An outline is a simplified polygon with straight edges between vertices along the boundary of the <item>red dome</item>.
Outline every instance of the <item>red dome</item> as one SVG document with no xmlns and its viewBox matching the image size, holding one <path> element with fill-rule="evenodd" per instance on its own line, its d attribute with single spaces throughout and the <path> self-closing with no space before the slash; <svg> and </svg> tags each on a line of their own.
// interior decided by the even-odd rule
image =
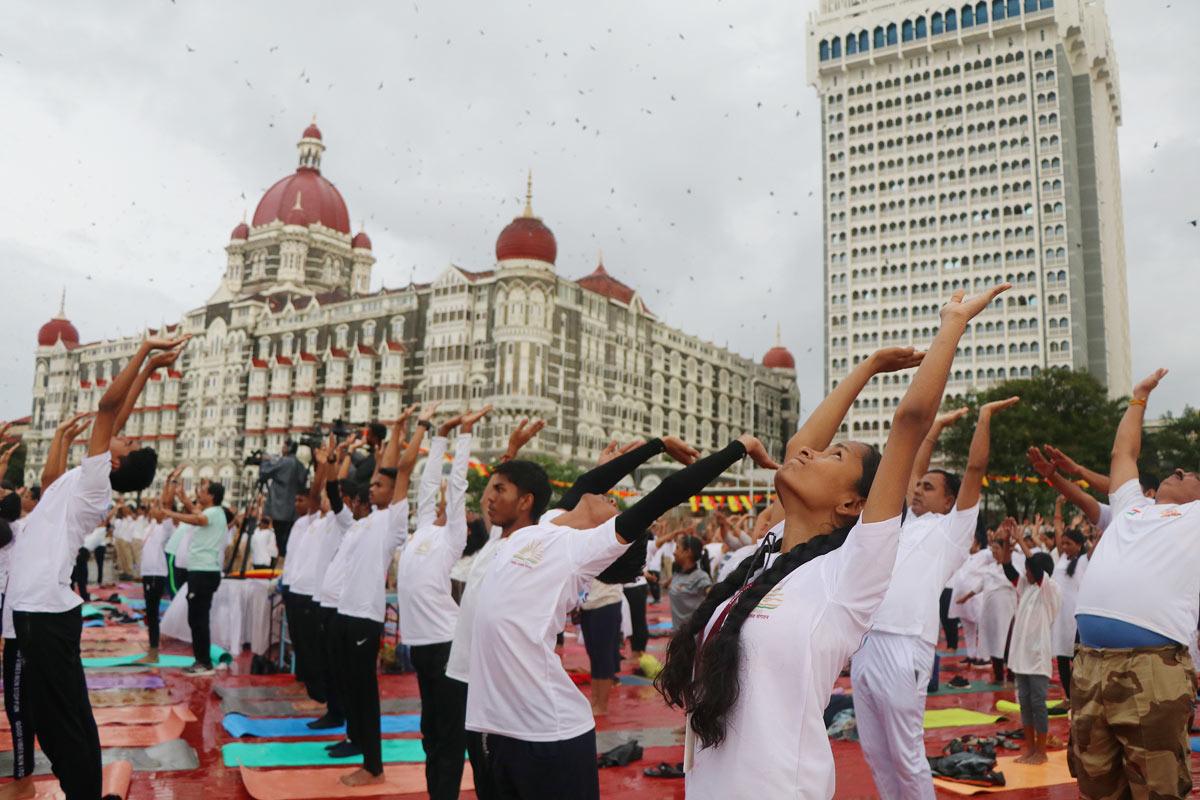
<svg viewBox="0 0 1200 800">
<path fill-rule="evenodd" d="M 247 240 L 249 233 L 249 227 L 245 221 L 242 221 L 234 228 L 230 236 L 231 240 Z"/>
<path fill-rule="evenodd" d="M 372 243 L 365 231 L 361 231 L 353 237 L 351 244 L 352 248 L 356 249 L 360 248 L 370 250 L 372 249 Z"/>
<path fill-rule="evenodd" d="M 772 369 L 795 369 L 795 360 L 791 353 L 785 348 L 781 346 L 776 346 L 767 351 L 762 362 L 763 366 Z"/>
<path fill-rule="evenodd" d="M 307 127 L 302 134 L 302 138 L 310 138 L 320 140 L 323 138 L 320 130 L 314 122 Z"/>
<path fill-rule="evenodd" d="M 555 237 L 551 230 L 538 219 L 531 216 L 522 216 L 514 219 L 501 233 L 497 240 L 495 250 L 497 261 L 512 259 L 527 259 L 555 263 L 557 248 Z"/>
<path fill-rule="evenodd" d="M 256 208 L 252 223 L 255 227 L 268 224 L 279 218 L 288 224 L 308 225 L 317 223 L 346 234 L 350 233 L 349 216 L 345 202 L 335 186 L 314 169 L 301 167 L 294 174 L 281 179 L 268 190 Z M 298 195 L 300 208 L 296 208 Z"/>
<path fill-rule="evenodd" d="M 53 346 L 60 340 L 70 348 L 79 344 L 79 334 L 70 321 L 62 317 L 55 317 L 43 325 L 39 330 L 37 340 L 39 346 Z"/>
</svg>

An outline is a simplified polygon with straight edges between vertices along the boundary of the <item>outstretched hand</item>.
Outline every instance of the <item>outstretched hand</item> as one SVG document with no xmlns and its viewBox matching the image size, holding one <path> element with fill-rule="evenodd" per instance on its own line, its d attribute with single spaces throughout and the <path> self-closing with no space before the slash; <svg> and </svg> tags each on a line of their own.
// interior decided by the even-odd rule
<svg viewBox="0 0 1200 800">
<path fill-rule="evenodd" d="M 473 426 L 477 423 L 493 410 L 492 404 L 488 404 L 477 411 L 472 412 L 468 411 L 460 417 L 461 433 L 468 434 L 472 432 Z"/>
<path fill-rule="evenodd" d="M 181 347 L 185 344 L 192 338 L 192 334 L 187 334 L 173 338 L 158 336 L 147 336 L 143 343 L 152 351 L 159 350 L 171 350 Z"/>
<path fill-rule="evenodd" d="M 440 404 L 440 401 L 435 401 L 422 408 L 418 418 L 418 422 L 424 422 L 431 423 Z M 417 406 L 409 406 L 402 416 L 405 421 L 410 414 L 416 410 Z"/>
<path fill-rule="evenodd" d="M 510 434 L 506 454 L 510 458 L 515 458 L 521 449 L 541 430 L 545 427 L 545 421 L 537 418 L 531 422 L 527 419 L 523 419 Z"/>
<path fill-rule="evenodd" d="M 1057 470 L 1054 464 L 1047 460 L 1039 448 L 1035 446 L 1030 446 L 1027 451 L 1027 457 L 1034 470 L 1045 479 L 1050 479 L 1055 474 Z"/>
<path fill-rule="evenodd" d="M 1011 283 L 1002 283 L 971 297 L 964 299 L 965 291 L 961 289 L 957 291 L 941 310 L 941 319 L 944 323 L 950 321 L 956 321 L 964 324 L 972 319 L 988 307 L 995 298 L 1012 287 Z"/>
<path fill-rule="evenodd" d="M 876 374 L 894 372 L 919 366 L 925 355 L 925 351 L 918 351 L 912 347 L 886 347 L 876 351 L 869 357 L 871 366 Z"/>
<path fill-rule="evenodd" d="M 181 354 L 183 349 L 182 344 L 174 348 L 156 353 L 148 362 L 148 369 L 155 370 L 173 365 Z"/>
<path fill-rule="evenodd" d="M 640 439 L 635 439 L 622 446 L 615 440 L 610 441 L 601 452 L 597 460 L 597 466 L 606 464 L 614 459 L 631 451 L 644 444 L 644 440 Z"/>
<path fill-rule="evenodd" d="M 940 414 L 935 419 L 934 426 L 940 429 L 953 424 L 967 415 L 969 408 L 964 406 L 954 410 Z"/>
<path fill-rule="evenodd" d="M 447 437 L 451 431 L 462 423 L 463 419 L 463 415 L 460 414 L 447 419 L 438 428 L 437 433 L 439 437 Z"/>
<path fill-rule="evenodd" d="M 700 454 L 698 450 L 688 444 L 677 436 L 669 436 L 661 438 L 666 453 L 674 460 L 686 466 L 692 464 L 698 459 Z"/>
<path fill-rule="evenodd" d="M 749 434 L 743 434 L 737 438 L 745 447 L 747 456 L 751 458 L 755 464 L 764 469 L 775 470 L 779 470 L 779 464 L 772 459 L 768 453 L 765 447 L 759 439 Z"/>
<path fill-rule="evenodd" d="M 1081 471 L 1081 466 L 1066 454 L 1054 446 L 1048 444 L 1043 447 L 1046 454 L 1055 467 L 1070 475 L 1079 475 Z"/>
<path fill-rule="evenodd" d="M 1160 368 L 1137 384 L 1134 388 L 1132 398 L 1139 400 L 1146 400 L 1162 379 L 1168 374 L 1168 370 Z"/>
<path fill-rule="evenodd" d="M 986 414 L 990 415 L 995 412 L 1008 408 L 1020 402 L 1020 396 L 1013 396 L 1008 398 L 987 403 L 980 407 L 980 415 Z"/>
</svg>

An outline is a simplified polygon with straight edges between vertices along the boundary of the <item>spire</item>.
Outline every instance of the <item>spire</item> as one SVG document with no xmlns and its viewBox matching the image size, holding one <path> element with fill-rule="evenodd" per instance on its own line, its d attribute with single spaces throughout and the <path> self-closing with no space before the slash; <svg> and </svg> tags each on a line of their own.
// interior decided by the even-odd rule
<svg viewBox="0 0 1200 800">
<path fill-rule="evenodd" d="M 65 284 L 61 291 L 60 302 L 60 306 L 56 319 L 66 319 L 65 314 Z"/>
<path fill-rule="evenodd" d="M 320 131 L 315 124 L 316 116 L 314 113 L 312 123 L 305 129 L 297 146 L 299 153 L 299 161 L 298 168 L 303 169 L 309 169 L 319 172 L 322 154 L 325 149 Z"/>
<path fill-rule="evenodd" d="M 523 216 L 527 218 L 531 218 L 534 216 L 532 208 L 532 169 L 529 169 L 527 176 L 527 187 L 525 207 L 524 209 Z"/>
<path fill-rule="evenodd" d="M 775 346 L 781 346 L 781 325 L 777 321 L 776 329 Z"/>
</svg>

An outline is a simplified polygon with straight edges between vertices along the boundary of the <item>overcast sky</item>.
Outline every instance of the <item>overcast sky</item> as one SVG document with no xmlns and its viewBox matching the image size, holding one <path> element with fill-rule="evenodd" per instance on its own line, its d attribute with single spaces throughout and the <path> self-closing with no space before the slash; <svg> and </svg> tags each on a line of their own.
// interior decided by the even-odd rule
<svg viewBox="0 0 1200 800">
<path fill-rule="evenodd" d="M 650 308 L 673 325 L 758 359 L 773 344 L 777 323 L 797 360 L 805 413 L 821 390 L 820 143 L 816 96 L 805 75 L 805 19 L 817 1 L 716 0 L 479 2 L 263 3 L 156 0 L 126 4 L 7 2 L 0 14 L 0 85 L 4 86 L 0 159 L 0 266 L 6 279 L 0 418 L 28 415 L 36 330 L 57 311 L 60 289 L 67 287 L 67 313 L 85 341 L 134 332 L 203 304 L 223 273 L 228 233 L 273 182 L 295 169 L 295 142 L 315 112 L 327 145 L 322 170 L 343 192 L 355 227 L 363 220 L 375 246 L 375 287 L 431 279 L 449 263 L 489 269 L 497 233 L 520 209 L 527 167 L 534 170 L 534 206 L 559 239 L 559 274 L 574 278 L 593 270 L 600 248 L 609 271 L 642 292 Z M 1200 2 L 1116 0 L 1109 9 L 1120 64 L 1124 111 L 1121 145 L 1134 371 L 1139 376 L 1161 365 L 1173 370 L 1152 403 L 1151 415 L 1200 401 L 1200 265 L 1197 261 L 1200 171 L 1200 101 L 1194 61 Z"/>
</svg>

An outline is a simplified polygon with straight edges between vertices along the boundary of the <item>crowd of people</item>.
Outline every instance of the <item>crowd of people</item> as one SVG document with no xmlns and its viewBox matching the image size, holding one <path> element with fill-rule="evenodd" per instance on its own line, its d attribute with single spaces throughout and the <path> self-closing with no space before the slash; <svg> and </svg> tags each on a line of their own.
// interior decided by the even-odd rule
<svg viewBox="0 0 1200 800">
<path fill-rule="evenodd" d="M 833 797 L 836 773 L 823 716 L 836 680 L 848 669 L 862 750 L 882 798 L 931 798 L 935 792 L 924 744 L 923 714 L 941 637 L 973 663 L 991 666 L 994 684 L 1013 683 L 1021 708 L 1027 764 L 1045 763 L 1048 749 L 1047 691 L 1056 672 L 1072 707 L 1069 761 L 1082 797 L 1184 796 L 1190 788 L 1188 733 L 1196 691 L 1193 657 L 1200 606 L 1200 478 L 1181 468 L 1159 483 L 1137 472 L 1145 405 L 1165 370 L 1137 384 L 1117 432 L 1107 472 L 1087 470 L 1056 447 L 1030 443 L 1029 464 L 1060 496 L 1052 516 L 987 523 L 980 510 L 995 417 L 1021 400 L 1015 396 L 980 407 L 963 474 L 931 466 L 941 433 L 966 417 L 966 408 L 938 414 L 959 340 L 972 319 L 1009 287 L 1005 283 L 966 299 L 960 291 L 942 309 L 940 329 L 926 352 L 887 347 L 862 360 L 813 411 L 779 455 L 746 433 L 705 456 L 674 435 L 612 446 L 558 498 L 544 467 L 519 455 L 542 427 L 538 420 L 515 427 L 479 498 L 467 496 L 474 428 L 492 408 L 439 415 L 437 403 L 405 409 L 397 421 L 311 444 L 311 476 L 290 448 L 262 465 L 268 488 L 238 513 L 227 507 L 224 485 L 206 480 L 185 491 L 180 468 L 168 474 L 157 497 L 131 505 L 112 500 L 148 490 L 157 470 L 155 452 L 119 435 L 149 374 L 174 363 L 187 339 L 148 339 L 106 390 L 97 412 L 63 421 L 53 440 L 39 489 L 0 489 L 0 587 L 3 591 L 5 709 L 13 732 L 15 779 L 4 796 L 28 796 L 35 735 L 69 799 L 100 797 L 100 749 L 80 657 L 80 609 L 93 559 L 102 583 L 106 548 L 116 551 L 115 577 L 141 580 L 146 601 L 147 664 L 158 661 L 160 598 L 186 591 L 196 678 L 213 674 L 209 612 L 223 576 L 278 567 L 297 679 L 325 710 L 310 729 L 347 728 L 331 755 L 363 759 L 342 781 L 353 787 L 384 781 L 378 665 L 389 587 L 396 591 L 400 635 L 418 679 L 427 788 L 432 799 L 458 797 L 467 753 L 478 798 L 599 798 L 595 721 L 606 714 L 625 646 L 668 704 L 686 712 L 683 774 L 688 798 Z M 775 500 L 757 513 L 691 516 L 677 507 L 746 457 L 775 473 Z M 834 437 L 860 392 L 881 374 L 913 370 L 882 450 Z M 647 461 L 665 453 L 682 467 L 627 508 L 614 501 L 613 488 Z M 559 643 L 574 618 L 591 665 L 590 698 L 578 689 L 563 666 Z M 649 602 L 669 604 L 672 632 L 662 664 L 647 654 Z M 85 459 L 67 470 L 70 445 L 89 429 Z M 1102 504 L 1075 481 L 1080 478 L 1110 499 Z M 411 493 L 414 471 L 423 447 L 428 457 Z"/>
</svg>

